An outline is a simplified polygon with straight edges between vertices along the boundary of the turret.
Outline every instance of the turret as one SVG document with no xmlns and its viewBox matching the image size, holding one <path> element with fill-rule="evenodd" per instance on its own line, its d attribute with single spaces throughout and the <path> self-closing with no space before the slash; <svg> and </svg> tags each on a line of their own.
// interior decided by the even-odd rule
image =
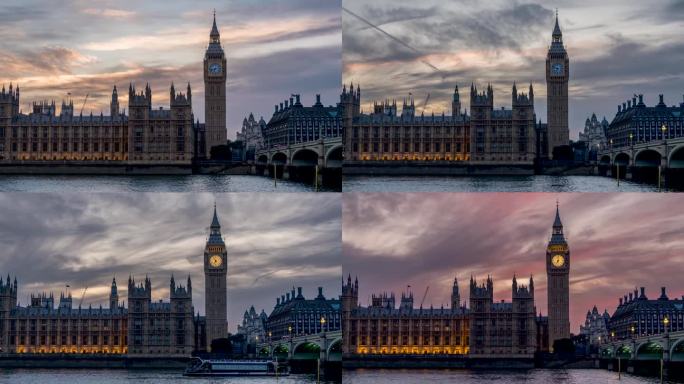
<svg viewBox="0 0 684 384">
<path fill-rule="evenodd" d="M 113 119 L 118 116 L 119 112 L 119 107 L 118 94 L 117 90 L 116 85 L 114 85 L 110 104 L 110 115 Z"/>
<path fill-rule="evenodd" d="M 118 293 L 116 281 L 114 276 L 112 281 L 109 299 L 109 307 L 112 311 L 118 307 Z"/>
<path fill-rule="evenodd" d="M 454 91 L 452 101 L 452 117 L 456 117 L 460 115 L 461 113 L 461 108 L 460 97 L 458 87 L 458 85 L 456 85 Z"/>
<path fill-rule="evenodd" d="M 460 296 L 458 282 L 457 278 L 455 276 L 452 288 L 451 302 L 451 306 L 452 310 L 457 310 L 460 306 Z"/>
</svg>

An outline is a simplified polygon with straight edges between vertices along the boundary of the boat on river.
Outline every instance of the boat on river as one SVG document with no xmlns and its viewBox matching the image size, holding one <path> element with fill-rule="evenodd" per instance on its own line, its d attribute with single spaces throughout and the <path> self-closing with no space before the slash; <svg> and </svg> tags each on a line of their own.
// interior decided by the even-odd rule
<svg viewBox="0 0 684 384">
<path fill-rule="evenodd" d="M 240 360 L 218 359 L 203 359 L 198 357 L 194 357 L 189 366 L 184 372 L 184 376 L 285 376 L 289 375 L 289 369 L 287 365 L 279 364 L 277 360 Z"/>
</svg>

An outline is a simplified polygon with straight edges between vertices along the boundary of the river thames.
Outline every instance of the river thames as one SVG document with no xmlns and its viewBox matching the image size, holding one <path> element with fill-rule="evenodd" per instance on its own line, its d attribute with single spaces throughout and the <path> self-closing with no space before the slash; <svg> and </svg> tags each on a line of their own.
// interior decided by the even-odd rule
<svg viewBox="0 0 684 384">
<path fill-rule="evenodd" d="M 0 373 L 0 383 L 16 383 L 27 384 L 31 383 L 72 384 L 96 383 L 101 384 L 128 383 L 157 383 L 161 382 L 176 383 L 191 383 L 195 384 L 214 383 L 269 384 L 277 382 L 283 384 L 316 383 L 316 375 L 293 375 L 278 378 L 268 377 L 207 378 L 195 377 L 184 377 L 181 372 L 169 371 L 149 371 L 139 370 L 73 369 L 54 370 L 42 369 L 2 369 Z M 334 383 L 329 381 L 321 381 L 321 383 L 329 384 Z"/>
<path fill-rule="evenodd" d="M 168 192 L 211 192 L 215 193 L 230 192 L 313 192 L 315 189 L 313 185 L 287 180 L 279 180 L 274 185 L 274 180 L 268 177 L 247 175 L 193 175 L 149 176 L 61 175 L 0 175 L 0 192 Z M 320 191 L 334 191 L 324 188 Z"/>
<path fill-rule="evenodd" d="M 348 192 L 651 192 L 658 191 L 657 185 L 643 184 L 621 180 L 619 186 L 615 179 L 598 176 L 559 176 L 536 175 L 532 176 L 380 176 L 343 176 L 343 191 Z"/>
<path fill-rule="evenodd" d="M 535 369 L 523 371 L 502 371 L 440 370 L 347 370 L 343 371 L 343 384 L 381 384 L 446 383 L 473 384 L 495 383 L 504 384 L 524 383 L 531 384 L 567 384 L 610 383 L 633 384 L 642 383 L 660 383 L 659 379 L 639 377 L 623 374 L 619 381 L 617 373 L 596 369 L 584 369 L 562 370 Z"/>
</svg>

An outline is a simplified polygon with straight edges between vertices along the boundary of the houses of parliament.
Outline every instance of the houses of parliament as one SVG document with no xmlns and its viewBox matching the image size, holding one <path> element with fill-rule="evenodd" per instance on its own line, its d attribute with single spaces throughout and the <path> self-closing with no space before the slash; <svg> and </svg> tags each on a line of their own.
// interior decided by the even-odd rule
<svg viewBox="0 0 684 384">
<path fill-rule="evenodd" d="M 195 313 L 192 299 L 193 291 L 190 275 L 184 285 L 171 276 L 169 282 L 169 301 L 152 301 L 152 282 L 149 276 L 140 281 L 129 275 L 125 301 L 120 297 L 116 278 L 112 280 L 108 303 L 108 307 L 75 305 L 70 292 L 60 294 L 59 301 L 55 303 L 55 295 L 43 293 L 31 296 L 30 301 L 25 307 L 18 304 L 19 283 L 17 277 L 0 279 L 0 354 L 109 354 L 133 357 L 188 357 L 194 351 L 210 351 L 212 340 L 227 337 L 226 269 L 227 257 L 217 213 L 215 209 L 203 258 L 204 265 L 206 316 Z"/>
<path fill-rule="evenodd" d="M 204 59 L 205 123 L 195 122 L 192 106 L 192 91 L 189 82 L 184 92 L 177 90 L 173 83 L 169 87 L 169 107 L 153 108 L 152 90 L 148 83 L 140 92 L 131 82 L 128 91 L 128 114 L 119 102 L 119 90 L 113 85 L 109 114 L 87 115 L 75 111 L 73 101 L 62 101 L 59 111 L 54 101 L 33 102 L 31 110 L 27 113 L 20 111 L 20 88 L 11 84 L 7 90 L 4 85 L 0 94 L 0 163 L 85 163 L 137 165 L 190 165 L 194 158 L 209 158 L 211 148 L 227 143 L 226 120 L 226 60 L 214 14 L 214 19 Z"/>
<path fill-rule="evenodd" d="M 546 75 L 548 112 L 546 125 L 537 120 L 534 108 L 534 91 L 531 83 L 526 93 L 519 91 L 517 84 L 513 84 L 511 92 L 512 109 L 494 109 L 494 90 L 490 84 L 481 92 L 473 83 L 469 90 L 470 114 L 462 107 L 459 87 L 455 86 L 451 102 L 451 115 L 417 115 L 413 97 L 404 100 L 400 114 L 396 101 L 375 102 L 371 113 L 361 113 L 361 88 L 352 84 L 348 90 L 345 85 L 340 96 L 345 128 L 345 161 L 354 164 L 400 161 L 405 162 L 458 162 L 483 165 L 532 165 L 536 159 L 552 158 L 554 149 L 569 144 L 568 109 L 569 58 L 563 44 L 562 35 L 557 16 L 546 60 Z"/>
<path fill-rule="evenodd" d="M 534 279 L 530 276 L 528 285 L 520 284 L 514 275 L 511 284 L 511 301 L 494 301 L 494 281 L 489 275 L 485 281 L 479 282 L 471 276 L 469 284 L 469 301 L 463 300 L 458 280 L 453 281 L 450 306 L 437 308 L 415 307 L 412 292 L 402 293 L 398 307 L 394 294 L 371 295 L 371 302 L 365 307 L 359 304 L 359 280 L 352 281 L 350 275 L 342 286 L 343 354 L 349 357 L 369 355 L 447 355 L 474 358 L 496 358 L 531 359 L 537 351 L 551 351 L 555 340 L 570 338 L 568 281 L 570 266 L 570 252 L 563 234 L 563 227 L 557 206 L 551 237 L 546 248 L 548 316 L 543 316 L 536 311 Z"/>
</svg>

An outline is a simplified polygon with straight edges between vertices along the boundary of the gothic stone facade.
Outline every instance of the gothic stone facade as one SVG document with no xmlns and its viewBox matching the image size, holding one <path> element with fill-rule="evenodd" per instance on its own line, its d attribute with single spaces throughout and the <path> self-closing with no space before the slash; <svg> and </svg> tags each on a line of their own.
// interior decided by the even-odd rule
<svg viewBox="0 0 684 384">
<path fill-rule="evenodd" d="M 226 121 L 226 59 L 220 43 L 220 38 L 215 18 L 204 60 L 205 108 L 206 124 L 194 123 L 191 90 L 188 83 L 186 93 L 176 93 L 174 85 L 170 87 L 170 108 L 153 108 L 151 87 L 148 85 L 138 94 L 133 84 L 129 84 L 128 113 L 120 106 L 117 88 L 113 87 L 109 115 L 75 114 L 73 101 L 63 102 L 58 112 L 55 102 L 33 103 L 31 112 L 23 113 L 20 109 L 20 86 L 3 88 L 0 92 L 0 162 L 76 162 L 143 165 L 190 165 L 194 157 L 209 158 L 211 147 L 227 144 Z"/>
<path fill-rule="evenodd" d="M 214 213 L 210 229 L 209 237 L 206 243 L 203 258 L 204 265 L 205 287 L 206 335 L 206 344 L 210 349 L 212 340 L 227 337 L 227 250 L 221 234 L 221 229 L 216 210 L 214 206 Z"/>
<path fill-rule="evenodd" d="M 195 323 L 191 298 L 191 283 L 188 277 L 187 287 L 176 287 L 172 277 L 170 285 L 170 302 L 151 302 L 151 281 L 146 278 L 144 284 L 136 286 L 132 278 L 129 279 L 127 307 L 119 299 L 116 282 L 112 281 L 108 308 L 73 308 L 71 294 L 62 294 L 56 308 L 52 294 L 31 295 L 31 304 L 25 307 L 17 306 L 17 280 L 11 283 L 8 275 L 6 284 L 0 281 L 0 347 L 3 353 L 56 353 L 101 354 L 124 354 L 139 356 L 189 356 L 195 347 L 194 343 Z"/>
<path fill-rule="evenodd" d="M 480 358 L 502 357 L 509 358 L 532 358 L 538 346 L 537 320 L 535 315 L 533 279 L 528 287 L 518 285 L 514 277 L 512 285 L 512 302 L 493 302 L 493 281 L 489 277 L 486 283 L 479 287 L 471 277 L 470 286 L 470 309 L 461 303 L 458 282 L 454 279 L 450 308 L 414 308 L 412 293 L 402 294 L 400 305 L 396 307 L 394 294 L 372 295 L 370 307 L 361 307 L 358 302 L 358 280 L 352 283 L 350 275 L 343 287 L 343 321 L 344 327 L 343 354 L 398 354 L 417 355 L 430 354 L 467 355 Z"/>
<path fill-rule="evenodd" d="M 367 161 L 396 161 L 409 162 L 424 161 L 468 162 L 473 164 L 514 165 L 533 165 L 535 158 L 546 157 L 551 154 L 554 147 L 569 144 L 568 118 L 568 59 L 562 43 L 562 37 L 556 20 L 552 45 L 547 58 L 547 99 L 551 107 L 548 117 L 548 125 L 537 124 L 534 108 L 534 92 L 531 83 L 528 93 L 519 93 L 516 84 L 512 86 L 511 109 L 495 109 L 493 103 L 493 89 L 490 84 L 482 93 L 472 84 L 470 91 L 470 116 L 467 110 L 462 109 L 458 87 L 454 91 L 451 103 L 451 115 L 416 115 L 413 97 L 403 101 L 401 113 L 397 109 L 396 101 L 374 104 L 372 113 L 361 113 L 360 103 L 361 95 L 360 87 L 351 84 L 349 91 L 344 85 L 340 100 L 345 130 L 345 160 L 351 163 Z"/>
<path fill-rule="evenodd" d="M 549 345 L 552 349 L 554 341 L 561 339 L 566 339 L 570 337 L 569 304 L 569 288 L 570 254 L 568 244 L 564 237 L 563 229 L 558 207 L 552 229 L 552 234 L 546 250 L 547 284 L 547 293 L 549 337 Z"/>
</svg>

